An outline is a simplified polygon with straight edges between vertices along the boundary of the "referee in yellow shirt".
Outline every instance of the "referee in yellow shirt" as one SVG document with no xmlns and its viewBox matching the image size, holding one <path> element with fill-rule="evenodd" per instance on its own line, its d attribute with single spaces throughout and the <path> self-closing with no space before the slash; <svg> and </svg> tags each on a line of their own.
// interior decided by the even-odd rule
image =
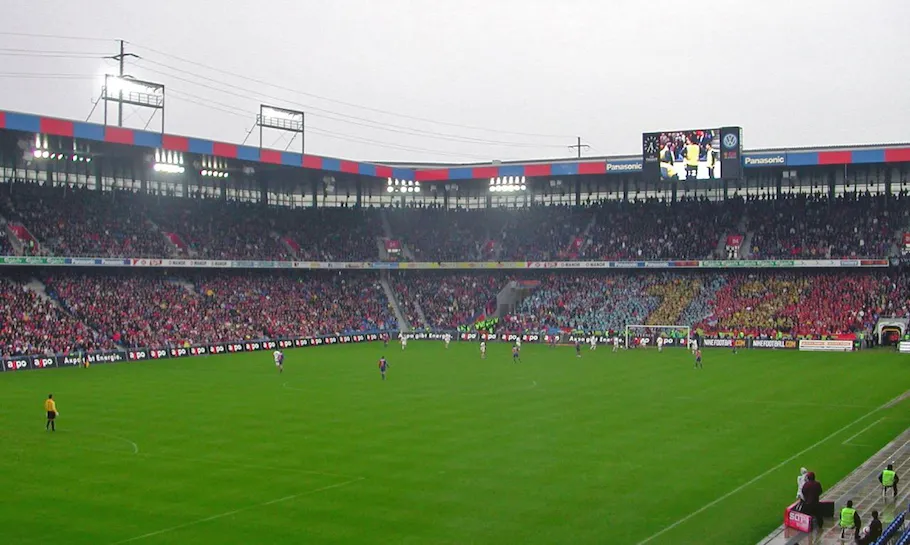
<svg viewBox="0 0 910 545">
<path fill-rule="evenodd" d="M 55 419 L 58 414 L 55 401 L 52 394 L 50 394 L 45 402 L 45 409 L 47 413 L 47 417 L 46 430 L 55 431 Z"/>
</svg>

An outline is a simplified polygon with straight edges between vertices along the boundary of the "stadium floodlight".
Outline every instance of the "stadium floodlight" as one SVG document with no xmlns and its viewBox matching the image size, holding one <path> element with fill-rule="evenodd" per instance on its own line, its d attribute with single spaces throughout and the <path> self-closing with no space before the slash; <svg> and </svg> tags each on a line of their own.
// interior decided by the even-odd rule
<svg viewBox="0 0 910 545">
<path fill-rule="evenodd" d="M 157 172 L 168 174 L 182 174 L 186 171 L 183 164 L 184 158 L 182 153 L 170 150 L 155 149 L 153 170 Z"/>
<path fill-rule="evenodd" d="M 204 177 L 221 178 L 229 178 L 228 168 L 229 168 L 225 160 L 214 157 L 205 156 L 199 161 L 193 164 L 200 169 L 199 171 L 200 175 Z"/>
<path fill-rule="evenodd" d="M 170 174 L 183 174 L 185 171 L 185 167 L 181 166 L 164 163 L 155 163 L 153 168 L 156 172 L 160 172 Z"/>
<path fill-rule="evenodd" d="M 523 176 L 506 176 L 504 177 L 496 177 L 490 179 L 490 192 L 499 193 L 513 193 L 527 190 L 526 178 Z"/>
<path fill-rule="evenodd" d="M 394 179 L 390 177 L 387 181 L 386 191 L 390 193 L 418 193 L 421 191 L 420 184 L 413 180 L 404 180 Z"/>
<path fill-rule="evenodd" d="M 126 104 L 150 109 L 161 112 L 161 132 L 164 132 L 165 85 L 136 79 L 131 77 L 105 74 L 101 97 L 104 102 L 104 126 L 108 125 L 108 102 L 118 103 L 118 126 L 122 126 L 122 106 Z"/>
<path fill-rule="evenodd" d="M 264 129 L 270 129 L 294 133 L 291 141 L 299 135 L 301 138 L 301 147 L 300 151 L 303 155 L 305 148 L 305 140 L 304 136 L 305 122 L 305 114 L 301 111 L 260 104 L 260 111 L 256 120 L 256 124 L 259 128 L 259 148 L 263 149 L 263 135 Z"/>
</svg>

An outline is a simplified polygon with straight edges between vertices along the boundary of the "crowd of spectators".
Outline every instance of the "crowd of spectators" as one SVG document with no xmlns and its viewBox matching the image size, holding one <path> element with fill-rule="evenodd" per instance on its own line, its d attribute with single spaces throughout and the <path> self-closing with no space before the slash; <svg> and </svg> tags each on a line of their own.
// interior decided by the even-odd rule
<svg viewBox="0 0 910 545">
<path fill-rule="evenodd" d="M 367 208 L 357 211 L 341 207 L 333 208 L 317 208 L 279 212 L 281 232 L 300 247 L 296 251 L 297 259 L 311 261 L 374 261 L 378 259 L 378 249 L 377 238 L 383 235 L 382 221 L 379 210 Z"/>
<path fill-rule="evenodd" d="M 8 220 L 21 222 L 44 247 L 54 254 L 66 256 L 117 257 L 164 257 L 167 252 L 165 240 L 147 220 L 145 201 L 131 193 L 115 191 L 106 193 L 77 188 L 44 186 L 17 183 L 0 185 L 0 211 Z"/>
<path fill-rule="evenodd" d="M 597 208 L 591 207 L 545 206 L 536 206 L 511 212 L 501 239 L 503 260 L 529 260 L 533 261 L 573 259 L 577 257 L 579 249 L 575 247 L 576 238 L 582 238 Z"/>
<path fill-rule="evenodd" d="M 655 283 L 657 275 L 623 275 L 587 272 L 581 273 L 550 274 L 542 278 L 540 286 L 521 302 L 515 312 L 503 321 L 503 327 L 509 330 L 548 331 L 560 329 L 595 331 L 622 330 L 627 324 L 644 324 L 650 314 L 656 309 L 660 302 L 658 297 L 647 294 L 646 289 Z"/>
<path fill-rule="evenodd" d="M 368 272 L 230 271 L 77 271 L 55 269 L 36 273 L 45 285 L 49 298 L 26 286 L 28 279 L 9 276 L 0 282 L 0 352 L 4 356 L 148 346 L 152 347 L 396 329 L 398 325 L 377 274 Z M 837 335 L 871 331 L 880 316 L 910 317 L 910 276 L 898 271 L 793 272 L 789 271 L 729 272 L 643 272 L 615 273 L 569 271 L 516 275 L 527 295 L 499 325 L 507 331 L 545 331 L 558 330 L 621 331 L 629 324 L 690 325 L 708 334 L 760 337 Z M 453 330 L 496 312 L 496 295 L 513 278 L 501 272 L 425 272 L 407 271 L 390 278 L 412 326 Z M 418 319 L 417 304 L 422 308 L 426 321 Z"/>
<path fill-rule="evenodd" d="M 798 258 L 821 259 L 825 258 L 884 257 L 889 256 L 897 235 L 910 223 L 910 198 L 899 196 L 888 197 L 879 195 L 850 194 L 831 199 L 808 195 L 797 195 L 773 199 L 759 199 L 748 201 L 747 210 L 749 229 L 753 231 L 752 258 Z"/>
<path fill-rule="evenodd" d="M 115 344 L 97 333 L 84 323 L 59 308 L 49 299 L 28 288 L 20 278 L 3 277 L 0 281 L 0 299 L 3 303 L 0 307 L 0 357 L 68 353 L 80 350 L 103 350 L 113 348 Z"/>
<path fill-rule="evenodd" d="M 7 221 L 22 223 L 45 249 L 55 255 L 77 256 L 166 258 L 178 255 L 215 259 L 342 261 L 373 261 L 379 254 L 377 238 L 389 235 L 383 225 L 383 213 L 388 221 L 391 237 L 404 243 L 408 257 L 420 261 L 452 261 L 702 259 L 712 256 L 725 235 L 752 233 L 749 250 L 754 258 L 820 258 L 885 257 L 891 254 L 898 235 L 910 225 L 910 197 L 850 194 L 831 199 L 815 195 L 785 195 L 775 199 L 759 198 L 722 200 L 686 199 L 671 203 L 656 199 L 632 202 L 606 201 L 584 206 L 540 205 L 516 209 L 449 210 L 442 208 L 286 208 L 211 199 L 154 196 L 122 191 L 100 191 L 26 183 L 0 184 L 0 213 Z M 175 235 L 178 245 L 168 240 L 167 233 Z"/>
<path fill-rule="evenodd" d="M 164 273 L 127 271 L 123 273 L 55 273 L 45 276 L 45 285 L 66 309 L 116 344 L 130 347 L 163 346 L 367 331 L 395 328 L 396 324 L 376 276 L 352 274 L 243 273 L 239 272 L 199 274 L 185 279 L 175 279 Z"/>
<path fill-rule="evenodd" d="M 715 251 L 722 236 L 736 230 L 741 216 L 743 204 L 741 200 L 731 199 L 722 202 L 696 199 L 687 199 L 671 204 L 656 200 L 652 200 L 630 203 L 603 203 L 596 208 L 597 221 L 587 238 L 581 258 L 588 260 L 690 259 L 706 259 Z"/>
<path fill-rule="evenodd" d="M 475 261 L 492 260 L 492 256 L 486 254 L 490 242 L 501 238 L 502 232 L 511 215 L 516 213 L 498 209 L 452 210 L 441 208 L 402 208 L 388 210 L 386 213 L 394 236 L 400 240 L 412 251 L 415 261 Z"/>
<path fill-rule="evenodd" d="M 391 279 L 399 301 L 412 327 L 426 326 L 435 329 L 455 329 L 461 326 L 469 325 L 482 316 L 495 312 L 495 301 L 497 295 L 509 281 L 510 276 L 497 273 L 401 273 Z M 426 322 L 419 320 L 416 308 L 417 303 L 423 311 Z"/>
<path fill-rule="evenodd" d="M 274 214 L 258 205 L 236 202 L 225 202 L 214 200 L 168 198 L 167 206 L 157 206 L 151 209 L 151 215 L 164 231 L 177 233 L 187 245 L 190 255 L 202 259 L 280 260 L 291 260 L 288 249 L 279 241 Z"/>
<path fill-rule="evenodd" d="M 870 331 L 880 316 L 907 316 L 910 297 L 910 285 L 903 274 L 849 273 L 799 273 L 778 272 L 734 274 L 728 277 L 726 285 L 716 291 L 714 299 L 708 302 L 711 312 L 710 316 L 699 323 L 699 327 L 709 333 L 739 334 L 756 337 L 838 335 Z"/>
<path fill-rule="evenodd" d="M 301 274 L 297 273 L 273 274 L 256 272 L 199 276 L 194 283 L 201 296 L 212 305 L 226 310 L 248 324 L 263 337 L 276 338 L 325 334 L 339 334 L 390 329 L 397 327 L 395 319 L 377 276 L 369 273 L 323 273 Z"/>
</svg>

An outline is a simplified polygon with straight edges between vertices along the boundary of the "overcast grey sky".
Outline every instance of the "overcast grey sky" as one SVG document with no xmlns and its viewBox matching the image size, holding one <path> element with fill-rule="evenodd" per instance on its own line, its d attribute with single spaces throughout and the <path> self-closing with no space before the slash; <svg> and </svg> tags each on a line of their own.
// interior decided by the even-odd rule
<svg viewBox="0 0 910 545">
<path fill-rule="evenodd" d="M 168 86 L 167 132 L 240 143 L 251 126 L 260 101 L 309 111 L 307 152 L 353 159 L 467 161 L 568 156 L 576 134 L 594 147 L 588 154 L 639 153 L 641 131 L 741 124 L 747 148 L 910 141 L 910 41 L 906 29 L 910 8 L 905 0 L 636 1 L 632 0 L 261 0 L 254 2 L 199 0 L 122 1 L 0 0 L 6 32 L 99 37 L 110 41 L 66 40 L 0 34 L 0 108 L 85 120 L 100 89 L 101 75 L 115 66 L 96 57 L 117 52 L 115 38 L 129 40 L 128 50 L 145 58 L 128 64 L 128 74 Z M 149 113 L 129 110 L 128 126 L 142 128 Z M 266 133 L 265 146 L 284 148 L 279 133 Z M 224 73 L 237 73 L 284 88 L 270 87 Z M 215 109 L 192 102 L 217 101 Z"/>
</svg>

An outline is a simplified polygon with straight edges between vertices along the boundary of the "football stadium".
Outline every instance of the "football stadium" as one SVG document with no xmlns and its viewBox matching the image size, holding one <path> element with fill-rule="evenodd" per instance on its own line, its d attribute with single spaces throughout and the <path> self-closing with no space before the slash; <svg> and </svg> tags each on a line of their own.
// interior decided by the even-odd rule
<svg viewBox="0 0 910 545">
<path fill-rule="evenodd" d="M 358 160 L 320 152 L 319 110 L 267 95 L 252 76 L 236 75 L 188 49 L 170 55 L 164 37 L 154 48 L 108 39 L 103 82 L 88 116 L 41 101 L 22 109 L 15 81 L 50 80 L 76 93 L 78 78 L 43 71 L 0 74 L 10 86 L 0 97 L 0 407 L 0 543 L 81 545 L 248 544 L 685 544 L 773 545 L 909 543 L 910 398 L 910 217 L 910 142 L 748 147 L 750 125 L 710 123 L 659 127 L 644 119 L 622 153 L 594 150 L 580 137 L 555 158 L 439 160 L 422 147 L 398 146 L 421 159 Z M 0 31 L 0 57 L 97 62 L 78 32 L 51 34 Z M 218 91 L 257 102 L 244 112 L 246 139 L 213 138 L 170 130 L 197 115 L 235 122 L 236 107 L 217 102 Z M 193 82 L 212 91 L 170 116 L 171 101 Z M 415 139 L 441 138 L 442 133 L 407 128 Z M 502 143 L 493 139 L 458 137 L 475 147 Z M 449 122 L 448 131 L 472 128 Z"/>
</svg>

